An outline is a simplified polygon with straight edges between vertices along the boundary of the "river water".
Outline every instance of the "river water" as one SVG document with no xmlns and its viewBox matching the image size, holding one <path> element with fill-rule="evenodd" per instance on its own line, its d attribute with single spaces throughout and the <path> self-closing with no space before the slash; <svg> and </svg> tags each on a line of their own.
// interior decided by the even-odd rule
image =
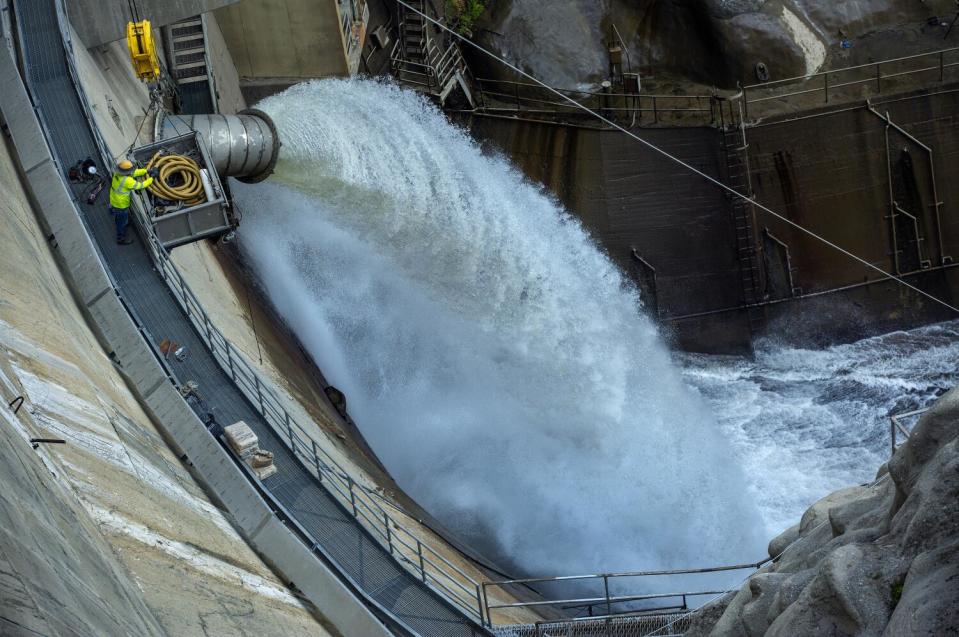
<svg viewBox="0 0 959 637">
<path fill-rule="evenodd" d="M 685 379 L 704 395 L 749 477 L 751 497 L 759 506 L 769 535 L 794 524 L 811 502 L 834 490 L 871 480 L 890 453 L 889 415 L 925 407 L 959 382 L 959 322 L 950 322 L 876 337 L 824 349 L 803 349 L 769 340 L 760 341 L 754 359 L 685 354 L 678 357 Z M 915 420 L 907 419 L 903 423 L 910 427 Z"/>
</svg>

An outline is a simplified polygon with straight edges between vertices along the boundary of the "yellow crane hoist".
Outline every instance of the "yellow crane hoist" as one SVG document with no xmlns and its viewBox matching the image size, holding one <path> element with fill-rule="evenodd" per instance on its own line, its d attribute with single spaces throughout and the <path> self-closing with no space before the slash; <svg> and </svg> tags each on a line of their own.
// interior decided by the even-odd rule
<svg viewBox="0 0 959 637">
<path fill-rule="evenodd" d="M 160 75 L 160 66 L 149 20 L 144 20 L 137 22 L 129 22 L 127 26 L 127 42 L 132 64 L 136 75 L 145 82 L 154 82 L 158 80 Z"/>
</svg>

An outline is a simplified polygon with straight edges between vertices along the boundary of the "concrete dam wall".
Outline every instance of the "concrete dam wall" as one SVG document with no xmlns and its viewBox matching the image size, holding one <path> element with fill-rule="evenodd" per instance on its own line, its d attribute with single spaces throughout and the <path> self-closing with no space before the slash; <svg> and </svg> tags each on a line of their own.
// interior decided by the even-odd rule
<svg viewBox="0 0 959 637">
<path fill-rule="evenodd" d="M 931 92 L 920 92 L 876 100 L 874 113 L 864 106 L 826 110 L 797 119 L 785 118 L 759 124 L 748 129 L 750 163 L 757 200 L 873 263 L 947 300 L 957 298 L 952 256 L 959 251 L 959 185 L 951 176 L 959 148 L 959 130 L 956 113 L 959 97 L 954 88 Z M 757 211 L 758 232 L 767 230 L 783 243 L 767 251 L 767 293 L 772 301 L 878 281 L 879 273 L 851 264 L 849 258 L 767 214 Z M 768 307 L 768 317 L 773 320 L 798 310 L 808 330 L 818 330 L 832 323 L 854 338 L 869 320 L 874 330 L 889 330 L 904 324 L 949 318 L 951 313 L 915 293 L 885 283 L 836 293 L 835 314 L 815 317 L 820 311 L 803 312 L 803 301 Z M 860 305 L 869 309 L 868 316 L 851 318 Z M 788 251 L 791 273 L 785 274 L 785 256 Z"/>
<path fill-rule="evenodd" d="M 579 217 L 608 252 L 644 291 L 645 307 L 665 325 L 679 347 L 692 351 L 723 352 L 747 350 L 753 336 L 789 331 L 798 339 L 828 344 L 949 317 L 948 312 L 916 293 L 892 283 L 820 241 L 757 209 L 751 213 L 750 243 L 759 273 L 757 298 L 747 310 L 731 199 L 716 186 L 616 131 L 503 117 L 476 116 L 468 124 L 473 134 L 511 157 L 531 179 L 549 188 Z M 863 101 L 747 125 L 748 164 L 755 200 L 878 266 L 948 300 L 956 298 L 951 271 L 959 218 L 956 183 L 948 178 L 959 135 L 955 120 L 956 93 L 944 86 L 937 90 L 877 98 L 873 114 Z M 634 129 L 640 136 L 715 178 L 730 183 L 722 130 L 705 127 Z M 885 113 L 891 118 L 887 153 Z M 893 222 L 893 201 L 900 206 Z"/>
<path fill-rule="evenodd" d="M 5 145 L 0 147 L 0 239 L 5 247 L 0 253 L 0 392 L 3 396 L 0 434 L 5 450 L 3 469 L 4 498 L 0 509 L 3 615 L 0 634 L 139 634 L 236 634 L 243 630 L 327 633 L 310 605 L 290 592 L 236 530 L 229 516 L 205 493 L 195 476 L 170 448 L 125 381 L 124 375 L 99 344 L 56 261 L 55 250 L 47 241 L 50 232 L 32 212 L 29 197 L 19 183 L 16 163 Z M 33 437 L 65 440 L 63 444 L 41 444 L 33 450 L 27 441 Z"/>
<path fill-rule="evenodd" d="M 748 347 L 749 335 L 745 316 L 734 315 L 721 321 L 691 315 L 740 305 L 740 275 L 733 243 L 733 228 L 726 198 L 720 189 L 616 131 L 493 118 L 474 118 L 470 132 L 506 153 L 533 180 L 552 190 L 581 220 L 614 261 L 639 284 L 647 311 L 674 326 L 679 346 L 695 350 L 740 350 Z M 721 132 L 707 127 L 667 129 L 643 129 L 640 135 L 719 179 L 723 174 Z"/>
</svg>

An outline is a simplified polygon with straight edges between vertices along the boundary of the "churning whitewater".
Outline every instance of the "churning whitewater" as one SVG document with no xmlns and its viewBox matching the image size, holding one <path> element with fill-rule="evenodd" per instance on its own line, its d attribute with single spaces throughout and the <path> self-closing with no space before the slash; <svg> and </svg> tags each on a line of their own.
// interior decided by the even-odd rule
<svg viewBox="0 0 959 637">
<path fill-rule="evenodd" d="M 754 359 L 730 356 L 681 355 L 686 380 L 699 389 L 717 416 L 746 472 L 751 497 L 759 506 L 769 538 L 796 522 L 810 504 L 834 490 L 872 480 L 878 467 L 890 458 L 889 416 L 927 407 L 959 382 L 955 362 L 959 357 L 959 321 L 883 335 L 817 350 L 766 340 L 759 342 Z M 916 419 L 903 422 L 910 428 Z"/>
<path fill-rule="evenodd" d="M 375 82 L 330 80 L 298 86 L 263 103 L 288 140 L 276 179 L 255 189 L 234 185 L 246 214 L 240 244 L 269 295 L 334 384 L 346 391 L 353 416 L 399 483 L 461 537 L 506 567 L 533 574 L 655 568 L 759 559 L 763 541 L 787 527 L 816 499 L 837 488 L 866 481 L 888 454 L 888 415 L 926 406 L 955 383 L 956 323 L 921 328 L 816 351 L 761 342 L 755 359 L 680 354 L 681 371 L 673 365 L 652 324 L 640 312 L 641 300 L 575 221 L 542 190 L 526 182 L 503 159 L 488 156 L 418 95 Z"/>
<path fill-rule="evenodd" d="M 275 120 L 285 144 L 275 178 L 254 188 L 236 188 L 245 215 L 240 244 L 270 298 L 334 384 L 346 393 L 353 418 L 399 484 L 455 533 L 492 559 L 516 572 L 544 574 L 686 566 L 760 559 L 763 553 L 762 526 L 731 448 L 700 396 L 685 383 L 653 325 L 641 312 L 641 299 L 580 225 L 540 188 L 529 183 L 502 158 L 489 156 L 420 96 L 388 84 L 362 80 L 324 80 L 298 85 L 259 104 Z"/>
<path fill-rule="evenodd" d="M 334 384 L 346 393 L 352 416 L 398 483 L 455 533 L 495 561 L 519 572 L 542 574 L 685 566 L 760 559 L 763 549 L 757 512 L 747 497 L 744 478 L 722 433 L 697 393 L 685 384 L 652 323 L 642 315 L 639 296 L 584 231 L 545 191 L 525 181 L 503 158 L 489 156 L 421 96 L 388 84 L 362 80 L 324 80 L 298 85 L 259 104 L 275 121 L 285 142 L 275 178 L 254 188 L 235 188 L 245 216 L 239 242 L 270 298 Z"/>
</svg>

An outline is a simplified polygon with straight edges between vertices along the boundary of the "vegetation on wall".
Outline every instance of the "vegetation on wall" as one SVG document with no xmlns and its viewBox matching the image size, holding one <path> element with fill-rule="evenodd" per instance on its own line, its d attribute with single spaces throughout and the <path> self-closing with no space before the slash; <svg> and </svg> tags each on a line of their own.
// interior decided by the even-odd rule
<svg viewBox="0 0 959 637">
<path fill-rule="evenodd" d="M 447 21 L 458 33 L 468 36 L 472 35 L 472 30 L 475 23 L 479 19 L 486 9 L 485 2 L 481 0 L 446 0 L 446 11 Z"/>
</svg>

